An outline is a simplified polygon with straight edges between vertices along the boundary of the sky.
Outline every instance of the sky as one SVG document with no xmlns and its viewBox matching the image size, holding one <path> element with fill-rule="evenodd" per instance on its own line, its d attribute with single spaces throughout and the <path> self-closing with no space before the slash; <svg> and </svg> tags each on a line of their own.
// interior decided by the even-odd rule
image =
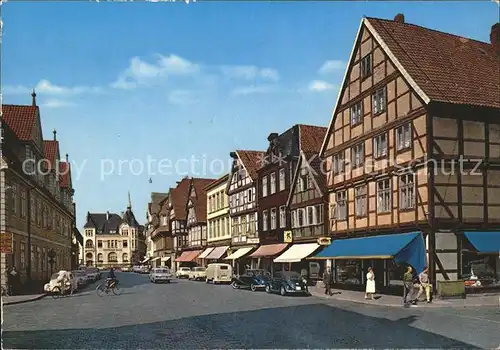
<svg viewBox="0 0 500 350">
<path fill-rule="evenodd" d="M 3 34 L 1 79 L 4 104 L 31 104 L 31 90 L 36 89 L 44 138 L 51 139 L 56 128 L 62 159 L 67 152 L 71 163 L 77 210 L 77 226 L 82 230 L 87 212 L 121 212 L 125 210 L 129 190 L 135 216 L 143 224 L 151 192 L 165 192 L 184 176 L 217 178 L 230 170 L 230 152 L 236 149 L 265 150 L 268 145 L 267 136 L 273 132 L 281 133 L 297 123 L 328 126 L 358 27 L 363 16 L 391 19 L 398 13 L 404 13 L 407 22 L 487 42 L 492 25 L 499 20 L 499 6 L 494 2 L 246 2 L 146 3 L 114 2 L 20 2 L 10 1 L 2 5 Z"/>
</svg>

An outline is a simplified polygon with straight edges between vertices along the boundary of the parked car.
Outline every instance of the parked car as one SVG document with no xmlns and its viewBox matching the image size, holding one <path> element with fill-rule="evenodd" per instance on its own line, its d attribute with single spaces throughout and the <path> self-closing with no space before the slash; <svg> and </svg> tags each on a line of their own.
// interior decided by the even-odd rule
<svg viewBox="0 0 500 350">
<path fill-rule="evenodd" d="M 152 283 L 163 282 L 170 283 L 171 280 L 173 276 L 172 275 L 169 269 L 164 267 L 159 267 L 161 268 L 153 268 L 149 274 L 149 278 Z"/>
<path fill-rule="evenodd" d="M 232 266 L 228 264 L 220 263 L 214 263 L 208 265 L 206 269 L 206 283 L 209 283 L 210 281 L 215 284 L 220 283 L 231 283 L 232 275 Z"/>
<path fill-rule="evenodd" d="M 44 291 L 49 292 L 51 292 L 56 286 L 60 286 L 60 281 L 64 278 L 68 279 L 70 281 L 72 290 L 73 292 L 78 290 L 78 284 L 77 280 L 71 272 L 71 271 L 62 270 L 60 271 L 52 274 L 52 275 L 49 282 L 44 285 Z"/>
<path fill-rule="evenodd" d="M 176 277 L 179 278 L 189 278 L 191 272 L 191 268 L 189 267 L 181 267 L 177 270 L 176 275 Z"/>
<path fill-rule="evenodd" d="M 204 267 L 195 267 L 190 271 L 189 278 L 191 280 L 206 280 L 206 268 Z"/>
<path fill-rule="evenodd" d="M 98 269 L 92 268 L 88 268 L 84 269 L 80 269 L 87 275 L 87 280 L 88 278 L 89 282 L 93 282 L 97 281 L 100 277 L 100 272 Z"/>
<path fill-rule="evenodd" d="M 265 289 L 267 284 L 271 278 L 270 273 L 264 270 L 257 269 L 253 270 L 246 270 L 245 274 L 233 277 L 231 281 L 231 284 L 234 289 L 247 288 L 251 289 L 252 291 L 263 290 Z"/>
<path fill-rule="evenodd" d="M 87 285 L 88 281 L 87 274 L 82 270 L 73 270 L 71 272 L 77 281 L 77 284 L 78 288 L 81 288 Z"/>
<path fill-rule="evenodd" d="M 122 267 L 121 271 L 124 272 L 129 272 L 131 271 L 131 267 L 129 266 L 124 266 L 126 267 Z"/>
<path fill-rule="evenodd" d="M 310 295 L 307 285 L 306 281 L 304 279 L 299 273 L 291 271 L 280 271 L 275 274 L 268 282 L 266 286 L 266 292 L 271 293 L 279 293 L 283 296 L 290 294 Z"/>
<path fill-rule="evenodd" d="M 150 267 L 146 265 L 142 265 L 139 270 L 139 273 L 144 274 L 149 274 L 151 270 L 151 268 Z"/>
<path fill-rule="evenodd" d="M 139 273 L 140 267 L 140 265 L 135 265 L 133 266 L 132 267 L 132 271 L 135 273 Z"/>
</svg>

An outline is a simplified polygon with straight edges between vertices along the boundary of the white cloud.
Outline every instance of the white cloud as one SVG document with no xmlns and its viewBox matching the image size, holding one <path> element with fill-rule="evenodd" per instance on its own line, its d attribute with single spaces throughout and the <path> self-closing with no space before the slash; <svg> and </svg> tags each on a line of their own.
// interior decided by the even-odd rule
<svg viewBox="0 0 500 350">
<path fill-rule="evenodd" d="M 238 87 L 232 90 L 232 94 L 235 95 L 241 95 L 260 94 L 264 94 L 276 92 L 278 91 L 277 87 L 273 85 L 251 85 L 249 86 L 244 86 Z"/>
<path fill-rule="evenodd" d="M 130 61 L 129 67 L 122 72 L 118 77 L 117 80 L 110 85 L 112 88 L 123 89 L 131 89 L 135 88 L 139 85 L 146 85 L 156 78 L 164 78 L 170 75 L 186 75 L 198 73 L 200 69 L 199 65 L 193 63 L 181 57 L 174 55 L 165 56 L 158 54 L 156 57 L 156 61 L 152 63 L 145 61 L 138 57 L 133 57 Z"/>
<path fill-rule="evenodd" d="M 335 85 L 332 84 L 325 81 L 317 80 L 313 80 L 309 85 L 309 90 L 319 92 L 329 90 L 331 90 L 335 88 Z"/>
<path fill-rule="evenodd" d="M 48 95 L 76 95 L 90 93 L 101 93 L 103 90 L 99 87 L 79 86 L 75 86 L 71 87 L 53 84 L 49 80 L 43 79 L 38 82 L 34 88 L 36 92 L 41 94 Z M 29 94 L 32 92 L 32 88 L 20 85 L 15 86 L 11 86 L 7 85 L 2 88 L 3 93 L 8 94 Z"/>
<path fill-rule="evenodd" d="M 242 66 L 222 66 L 220 67 L 222 74 L 230 78 L 235 79 L 251 80 L 260 79 L 268 80 L 273 81 L 278 81 L 280 77 L 278 71 L 274 69 L 270 68 L 260 68 L 256 66 L 250 65 L 246 65 Z"/>
<path fill-rule="evenodd" d="M 75 104 L 71 102 L 57 99 L 51 99 L 41 104 L 42 107 L 49 108 L 57 108 L 70 107 L 75 106 Z"/>
<path fill-rule="evenodd" d="M 321 74 L 328 74 L 345 68 L 345 62 L 341 60 L 327 60 L 329 61 L 325 61 L 318 71 Z"/>
</svg>

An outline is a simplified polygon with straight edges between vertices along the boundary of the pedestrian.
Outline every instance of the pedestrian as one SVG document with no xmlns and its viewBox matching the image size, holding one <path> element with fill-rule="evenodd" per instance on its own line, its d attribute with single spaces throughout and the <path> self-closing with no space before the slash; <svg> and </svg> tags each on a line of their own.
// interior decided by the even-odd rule
<svg viewBox="0 0 500 350">
<path fill-rule="evenodd" d="M 414 300 L 410 299 L 413 297 L 414 293 L 413 275 L 412 271 L 413 271 L 412 267 L 409 266 L 406 273 L 404 274 L 403 279 L 404 289 L 403 302 L 405 306 L 409 303 L 411 303 L 416 304 Z"/>
<path fill-rule="evenodd" d="M 365 299 L 369 299 L 373 300 L 373 296 L 376 290 L 375 281 L 375 276 L 374 271 L 371 266 L 370 268 L 369 266 L 368 271 L 366 277 L 366 284 Z"/>
<path fill-rule="evenodd" d="M 432 285 L 429 278 L 428 273 L 428 269 L 426 266 L 425 269 L 419 275 L 419 280 L 420 284 L 419 291 L 417 295 L 416 300 L 419 300 L 420 297 L 423 293 L 425 291 L 427 303 L 431 303 L 431 297 Z"/>
<path fill-rule="evenodd" d="M 17 270 L 15 266 L 13 266 L 8 273 L 8 281 L 9 291 L 10 295 L 15 295 L 19 292 L 20 278 L 19 272 Z"/>
<path fill-rule="evenodd" d="M 332 285 L 332 277 L 331 268 L 329 267 L 328 266 L 323 275 L 323 282 L 325 286 L 325 295 L 332 295 L 331 289 Z"/>
</svg>

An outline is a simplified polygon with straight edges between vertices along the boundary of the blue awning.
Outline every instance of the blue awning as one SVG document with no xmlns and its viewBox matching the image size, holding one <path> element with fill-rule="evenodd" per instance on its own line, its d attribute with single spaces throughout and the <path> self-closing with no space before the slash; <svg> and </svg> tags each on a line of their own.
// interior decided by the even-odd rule
<svg viewBox="0 0 500 350">
<path fill-rule="evenodd" d="M 358 238 L 335 240 L 327 247 L 313 258 L 316 259 L 393 259 L 398 263 L 406 263 L 410 265 L 419 273 L 426 267 L 426 252 L 425 243 L 421 232 L 410 232 L 412 233 L 392 234 Z"/>
<path fill-rule="evenodd" d="M 478 252 L 485 253 L 500 253 L 500 231 L 469 231 L 464 233 L 467 238 L 472 244 Z"/>
</svg>

